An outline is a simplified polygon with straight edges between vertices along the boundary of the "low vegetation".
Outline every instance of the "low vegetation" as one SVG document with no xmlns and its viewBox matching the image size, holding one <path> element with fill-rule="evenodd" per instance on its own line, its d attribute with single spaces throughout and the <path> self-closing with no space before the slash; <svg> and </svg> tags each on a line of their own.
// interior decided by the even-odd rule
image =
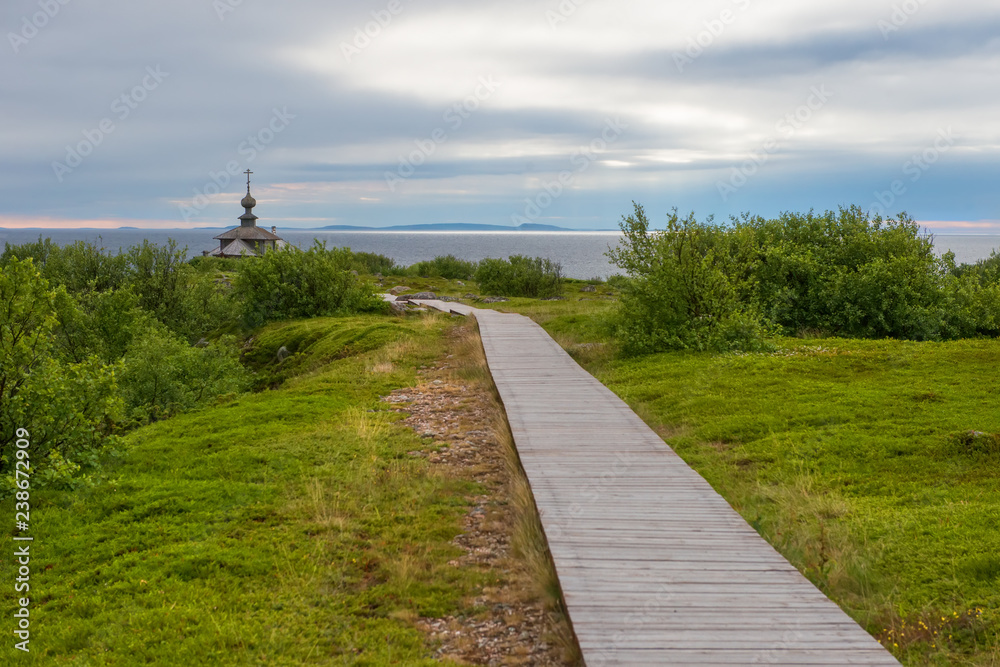
<svg viewBox="0 0 1000 667">
<path fill-rule="evenodd" d="M 918 224 L 902 213 L 897 219 L 871 218 L 858 207 L 818 215 L 786 213 L 774 221 L 748 215 L 724 225 L 669 215 L 666 231 L 652 232 L 643 208 L 636 203 L 634 213 L 622 219 L 623 243 L 609 256 L 631 278 L 623 287 L 618 336 L 624 353 L 637 354 L 676 349 L 761 351 L 775 333 L 826 335 L 875 339 L 888 337 L 915 340 L 941 340 L 1000 335 L 1000 281 L 993 260 L 959 270 L 951 253 L 939 258 L 933 252 L 932 239 L 922 235 Z"/>
<path fill-rule="evenodd" d="M 379 664 L 439 664 L 413 620 L 456 613 L 495 575 L 483 570 L 448 565 L 461 551 L 451 543 L 477 489 L 472 483 L 431 473 L 426 459 L 407 454 L 430 446 L 411 430 L 395 425 L 398 417 L 378 398 L 414 382 L 416 368 L 440 355 L 447 318 L 413 319 L 356 317 L 312 319 L 306 332 L 293 323 L 268 326 L 254 344 L 253 368 L 267 373 L 280 344 L 297 347 L 291 358 L 301 372 L 271 391 L 230 399 L 138 429 L 124 438 L 117 458 L 105 462 L 105 478 L 87 489 L 39 491 L 32 495 L 35 543 L 45 546 L 32 560 L 32 627 L 41 629 L 31 654 L 18 657 L 25 664 Z M 388 325 L 377 342 L 362 350 L 353 343 L 373 326 Z M 6 606 L 12 605 L 13 587 L 3 593 Z M 321 365 L 314 355 L 336 359 Z"/>
<path fill-rule="evenodd" d="M 666 232 L 653 232 L 641 206 L 622 222 L 625 241 L 611 256 L 624 273 L 602 282 L 564 279 L 559 266 L 541 258 L 514 257 L 472 263 L 448 256 L 402 268 L 385 256 L 318 247 L 239 262 L 201 258 L 185 263 L 176 247 L 141 246 L 114 257 L 84 243 L 60 249 L 47 242 L 7 248 L 0 258 L 0 355 L 0 438 L 32 423 L 36 483 L 45 485 L 36 539 L 50 548 L 40 569 L 38 622 L 53 640 L 33 660 L 107 664 L 122 654 L 155 664 L 186 662 L 428 664 L 428 646 L 413 619 L 454 614 L 491 575 L 447 566 L 473 484 L 436 475 L 412 452 L 428 446 L 396 423 L 377 398 L 414 381 L 416 368 L 442 352 L 445 318 L 387 316 L 376 292 L 396 284 L 460 299 L 471 290 L 509 300 L 474 305 L 525 313 L 537 321 L 583 365 L 628 402 L 768 540 L 907 665 L 1000 664 L 999 496 L 994 473 L 1000 463 L 1000 396 L 990 374 L 1000 360 L 1000 256 L 957 267 L 950 255 L 938 258 L 910 218 L 870 219 L 858 209 L 766 219 L 746 216 L 725 226 L 671 215 Z M 538 581 L 549 581 L 537 528 L 524 511 L 515 541 Z M 1 471 L 9 486 L 9 441 L 2 440 Z"/>
<path fill-rule="evenodd" d="M 97 471 L 101 448 L 114 447 L 116 438 L 137 426 L 163 419 L 229 394 L 240 394 L 254 382 L 239 360 L 242 342 L 251 328 L 270 321 L 296 317 L 387 310 L 374 288 L 351 273 L 352 254 L 347 250 L 316 246 L 305 252 L 291 249 L 248 262 L 202 258 L 185 263 L 183 250 L 172 244 L 156 246 L 146 242 L 115 255 L 84 241 L 62 247 L 41 239 L 35 243 L 5 247 L 0 263 L 0 346 L 0 498 L 12 490 L 12 452 L 15 430 L 22 424 L 34 425 L 36 484 L 85 485 Z"/>
<path fill-rule="evenodd" d="M 368 283 L 361 281 L 352 273 L 353 253 L 347 248 L 328 249 L 317 241 L 308 251 L 289 250 L 267 253 L 241 266 L 233 285 L 233 296 L 240 305 L 243 323 L 250 328 L 269 322 L 299 318 L 368 312 L 385 312 L 385 304 Z"/>
<path fill-rule="evenodd" d="M 834 339 L 780 339 L 774 352 L 742 354 L 673 352 L 628 359 L 608 359 L 596 376 L 622 397 L 691 465 L 699 472 L 770 542 L 906 664 L 949 664 L 994 665 L 1000 656 L 1000 533 L 996 529 L 1000 508 L 996 471 L 1000 465 L 1000 415 L 996 383 L 983 382 L 984 371 L 1000 365 L 1000 341 L 913 342 Z"/>
<path fill-rule="evenodd" d="M 707 479 L 765 538 L 907 665 L 996 665 L 1000 659 L 999 535 L 996 528 L 1000 507 L 994 472 L 1000 462 L 1000 416 L 996 383 L 985 379 L 1000 362 L 1000 344 L 987 327 L 966 332 L 973 338 L 951 340 L 863 339 L 860 331 L 840 331 L 842 338 L 823 338 L 818 328 L 781 326 L 758 310 L 759 319 L 770 327 L 756 351 L 681 350 L 641 355 L 622 337 L 621 316 L 629 312 L 617 303 L 616 291 L 630 292 L 643 274 L 614 278 L 587 294 L 581 281 L 566 281 L 557 302 L 523 298 L 475 306 L 521 312 L 536 320 L 579 361 L 630 404 L 693 467 Z M 997 306 L 989 297 L 997 282 L 997 255 L 974 265 L 953 267 L 949 258 L 926 265 L 938 279 L 931 298 L 951 298 L 974 282 L 985 288 L 974 296 L 984 300 L 982 314 Z M 870 243 L 897 242 L 919 259 L 920 242 L 906 225 L 869 238 Z M 443 293 L 454 294 L 459 289 L 445 283 L 432 285 Z M 836 229 L 838 216 L 824 218 Z M 845 284 L 862 284 L 845 276 Z"/>
<path fill-rule="evenodd" d="M 483 293 L 496 296 L 546 298 L 558 295 L 562 284 L 562 274 L 560 265 L 547 259 L 514 255 L 505 260 L 501 259 L 485 259 L 480 262 L 475 273 L 475 279 Z"/>
<path fill-rule="evenodd" d="M 470 280 L 477 271 L 477 263 L 459 259 L 452 255 L 434 257 L 432 260 L 415 263 L 406 270 L 406 275 L 417 277 L 430 278 L 438 277 L 453 280 Z"/>
</svg>

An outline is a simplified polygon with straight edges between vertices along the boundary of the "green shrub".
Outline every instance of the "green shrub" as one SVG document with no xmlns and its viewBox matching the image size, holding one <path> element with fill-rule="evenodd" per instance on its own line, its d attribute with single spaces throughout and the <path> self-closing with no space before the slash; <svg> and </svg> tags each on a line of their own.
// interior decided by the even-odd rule
<svg viewBox="0 0 1000 667">
<path fill-rule="evenodd" d="M 922 340 L 950 337 L 945 318 L 947 265 L 934 253 L 932 239 L 922 234 L 918 224 L 904 214 L 895 219 L 872 218 L 857 206 L 821 215 L 785 213 L 777 220 L 743 218 L 734 229 L 754 235 L 759 253 L 753 268 L 758 284 L 758 295 L 766 314 L 791 334 L 806 330 L 818 330 L 846 336 L 868 338 L 895 337 Z"/>
<path fill-rule="evenodd" d="M 80 241 L 64 246 L 59 246 L 40 236 L 38 241 L 18 245 L 7 245 L 0 259 L 0 266 L 4 266 L 13 259 L 24 259 L 31 258 L 43 277 L 53 286 L 63 286 L 73 294 L 89 290 L 103 291 L 122 287 L 129 282 L 131 272 L 125 255 L 111 255 L 92 243 Z"/>
<path fill-rule="evenodd" d="M 396 265 L 395 260 L 384 255 L 366 252 L 353 252 L 353 269 L 362 273 L 366 273 L 372 275 L 376 274 L 389 275 L 403 275 L 406 269 Z"/>
<path fill-rule="evenodd" d="M 199 262 L 189 263 L 185 261 L 186 251 L 171 240 L 165 245 L 158 245 L 145 241 L 114 256 L 93 244 L 81 241 L 62 247 L 40 238 L 38 242 L 6 247 L 0 258 L 0 267 L 16 258 L 32 258 L 44 277 L 54 286 L 63 286 L 87 308 L 86 294 L 116 291 L 126 289 L 134 296 L 136 306 L 151 314 L 173 331 L 192 342 L 213 332 L 230 328 L 237 320 L 237 311 L 224 285 L 217 285 L 215 275 L 208 269 L 213 266 L 231 266 L 241 260 L 222 260 L 218 258 L 199 258 Z"/>
<path fill-rule="evenodd" d="M 629 279 L 627 277 L 620 274 L 615 274 L 608 277 L 606 284 L 612 289 L 620 291 L 626 289 L 629 283 Z"/>
<path fill-rule="evenodd" d="M 622 293 L 616 332 L 624 354 L 636 354 L 675 349 L 720 350 L 755 350 L 764 348 L 773 328 L 764 318 L 753 299 L 752 261 L 753 245 L 747 234 L 729 234 L 710 220 L 700 223 L 691 215 L 681 220 L 675 210 L 669 218 L 666 231 L 651 232 L 643 207 L 635 203 L 633 214 L 622 220 L 623 238 L 619 247 L 608 252 L 611 259 L 630 276 L 629 280 L 615 282 L 621 285 Z"/>
<path fill-rule="evenodd" d="M 234 283 L 234 295 L 241 304 L 243 322 L 246 326 L 256 327 L 270 321 L 361 312 L 382 312 L 388 307 L 368 284 L 363 283 L 351 273 L 353 254 L 346 248 L 328 249 L 317 241 L 307 252 L 290 246 L 282 250 L 266 253 L 263 257 L 246 259 Z"/>
<path fill-rule="evenodd" d="M 233 273 L 238 272 L 242 261 L 240 258 L 205 256 L 197 256 L 188 260 L 188 264 L 200 274 L 215 274 L 227 272 Z"/>
<path fill-rule="evenodd" d="M 972 264 L 964 264 L 953 267 L 952 272 L 956 277 L 971 276 L 982 284 L 991 284 L 1000 282 L 1000 252 L 994 249 L 989 257 L 978 261 Z M 950 253 L 953 261 L 954 254 Z"/>
<path fill-rule="evenodd" d="M 31 466 L 38 470 L 38 480 L 53 482 L 67 481 L 81 469 L 82 464 L 93 463 L 96 454 L 103 446 L 122 410 L 113 368 L 91 353 L 75 361 L 62 354 L 57 330 L 60 317 L 73 320 L 78 314 L 59 313 L 78 308 L 63 288 L 52 289 L 30 259 L 20 260 L 10 256 L 0 271 L 0 351 L 0 472 L 6 480 L 5 491 L 10 489 L 15 462 L 14 451 L 17 429 L 26 429 L 30 434 Z"/>
<path fill-rule="evenodd" d="M 482 293 L 497 296 L 542 298 L 559 295 L 562 285 L 561 265 L 550 260 L 537 257 L 531 258 L 519 255 L 512 255 L 507 260 L 497 259 L 485 259 L 480 262 L 474 276 Z"/>
<path fill-rule="evenodd" d="M 819 215 L 786 213 L 774 221 L 746 215 L 726 226 L 671 216 L 665 232 L 651 232 L 642 207 L 635 205 L 635 213 L 622 221 L 624 241 L 608 255 L 631 279 L 623 289 L 620 334 L 625 351 L 636 353 L 669 349 L 755 349 L 775 326 L 792 335 L 810 332 L 848 337 L 935 340 L 1000 334 L 1000 285 L 992 259 L 960 271 L 954 267 L 953 255 L 935 256 L 932 238 L 922 234 L 919 225 L 902 213 L 895 219 L 872 218 L 857 206 Z"/>
<path fill-rule="evenodd" d="M 190 345 L 160 325 L 153 325 L 136 339 L 124 357 L 124 366 L 120 376 L 120 383 L 129 416 L 136 423 L 147 423 L 198 407 L 219 395 L 242 392 L 251 385 L 251 374 L 239 363 L 239 350 L 234 337 L 224 337 L 200 347 Z"/>
<path fill-rule="evenodd" d="M 462 260 L 450 254 L 446 256 L 437 256 L 433 260 L 421 262 L 411 265 L 406 271 L 407 275 L 418 277 L 433 278 L 438 277 L 453 280 L 466 280 L 472 278 L 476 272 L 478 263 Z"/>
</svg>

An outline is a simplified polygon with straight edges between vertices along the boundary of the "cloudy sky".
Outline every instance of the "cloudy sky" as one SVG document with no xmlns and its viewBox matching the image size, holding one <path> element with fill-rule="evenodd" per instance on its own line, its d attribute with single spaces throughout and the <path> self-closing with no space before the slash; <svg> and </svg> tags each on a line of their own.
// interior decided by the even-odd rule
<svg viewBox="0 0 1000 667">
<path fill-rule="evenodd" d="M 659 222 L 672 207 L 722 219 L 747 210 L 764 215 L 857 204 L 876 212 L 907 212 L 936 232 L 1000 233 L 1000 4 L 993 0 L 707 0 L 371 1 L 271 0 L 5 0 L 0 8 L 0 227 L 189 227 L 233 225 L 249 167 L 261 218 L 285 227 L 465 222 L 507 225 L 534 222 L 586 229 L 613 228 L 635 199 Z"/>
</svg>

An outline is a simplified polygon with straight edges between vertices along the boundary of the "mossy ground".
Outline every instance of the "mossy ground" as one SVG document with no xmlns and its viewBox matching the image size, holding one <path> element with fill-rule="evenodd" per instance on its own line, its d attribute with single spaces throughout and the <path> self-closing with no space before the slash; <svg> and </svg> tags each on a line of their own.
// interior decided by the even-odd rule
<svg viewBox="0 0 1000 667">
<path fill-rule="evenodd" d="M 250 356 L 280 387 L 179 416 L 136 431 L 128 437 L 120 457 L 106 468 L 107 479 L 92 488 L 74 491 L 38 490 L 32 496 L 31 654 L 15 653 L 19 664 L 133 665 L 138 664 L 350 664 L 354 665 L 429 664 L 432 650 L 411 619 L 453 614 L 488 574 L 447 565 L 460 551 L 450 542 L 459 532 L 474 485 L 430 472 L 426 459 L 407 456 L 408 451 L 427 447 L 378 398 L 414 382 L 416 368 L 441 354 L 447 317 L 422 318 L 356 317 L 276 324 L 261 333 Z M 280 345 L 294 353 L 280 364 L 273 360 Z M 4 664 L 13 664 L 15 654 L 9 641 Z M 10 610 L 14 591 L 6 590 L 3 603 Z"/>
</svg>

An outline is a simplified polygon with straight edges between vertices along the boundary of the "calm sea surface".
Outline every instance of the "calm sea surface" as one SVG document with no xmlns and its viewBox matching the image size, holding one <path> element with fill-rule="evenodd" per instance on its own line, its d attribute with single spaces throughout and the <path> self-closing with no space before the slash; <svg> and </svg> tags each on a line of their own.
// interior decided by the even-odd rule
<svg viewBox="0 0 1000 667">
<path fill-rule="evenodd" d="M 562 264 L 564 275 L 574 278 L 606 277 L 616 271 L 604 255 L 610 247 L 617 246 L 620 236 L 617 232 L 340 232 L 279 230 L 279 234 L 288 241 L 300 247 L 309 247 L 315 238 L 326 242 L 328 246 L 345 246 L 357 251 L 373 252 L 392 257 L 398 264 L 408 265 L 448 253 L 472 262 L 489 257 L 505 257 L 515 254 L 546 257 Z M 144 239 L 163 244 L 169 238 L 188 249 L 188 256 L 200 255 L 201 251 L 217 247 L 218 242 L 211 238 L 224 230 L 0 230 L 0 243 L 19 244 L 36 240 L 40 235 L 62 245 L 79 240 L 95 242 L 113 251 L 139 243 Z M 950 235 L 936 235 L 935 245 L 939 252 L 954 250 L 958 263 L 970 263 L 990 256 L 991 251 L 1000 249 L 1000 236 Z"/>
</svg>

